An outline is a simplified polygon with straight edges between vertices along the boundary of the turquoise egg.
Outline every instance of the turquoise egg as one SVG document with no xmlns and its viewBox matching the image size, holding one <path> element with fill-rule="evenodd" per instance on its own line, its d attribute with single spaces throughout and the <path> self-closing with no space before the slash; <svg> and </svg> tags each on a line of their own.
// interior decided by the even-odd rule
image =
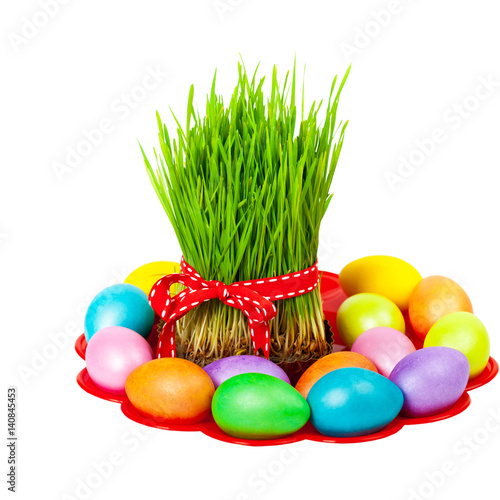
<svg viewBox="0 0 500 500">
<path fill-rule="evenodd" d="M 134 285 L 128 284 L 115 284 L 104 289 L 96 295 L 90 304 L 86 313 L 84 327 L 86 341 L 89 342 L 90 338 L 98 331 L 106 327 L 113 326 L 119 326 L 127 328 L 136 332 L 145 338 L 149 337 L 154 321 L 154 312 L 149 304 L 148 299 L 144 291 Z"/>
<path fill-rule="evenodd" d="M 335 370 L 321 377 L 312 387 L 307 398 L 311 411 L 311 422 L 320 433 L 327 436 L 344 437 L 354 437 L 374 433 L 382 429 L 392 421 L 399 413 L 403 405 L 404 399 L 402 391 L 392 382 L 383 376 L 370 370 L 354 367 L 348 367 Z"/>
</svg>

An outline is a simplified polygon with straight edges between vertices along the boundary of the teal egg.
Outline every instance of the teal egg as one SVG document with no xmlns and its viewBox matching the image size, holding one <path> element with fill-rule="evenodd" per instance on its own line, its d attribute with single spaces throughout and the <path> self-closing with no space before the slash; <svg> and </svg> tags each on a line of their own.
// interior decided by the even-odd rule
<svg viewBox="0 0 500 500">
<path fill-rule="evenodd" d="M 311 411 L 311 423 L 322 435 L 340 437 L 354 437 L 374 433 L 382 429 L 392 421 L 399 413 L 403 405 L 404 399 L 402 391 L 392 382 L 383 376 L 370 370 L 354 367 L 348 367 L 335 370 L 321 377 L 312 387 L 307 398 Z"/>
<path fill-rule="evenodd" d="M 260 373 L 246 373 L 229 378 L 217 388 L 212 401 L 212 413 L 215 421 L 222 430 L 233 437 L 249 439 L 269 439 L 281 437 L 295 432 L 305 425 L 310 415 L 310 410 L 307 402 L 299 392 L 286 382 L 273 376 Z"/>
<path fill-rule="evenodd" d="M 84 329 L 87 343 L 96 332 L 106 327 L 115 326 L 125 327 L 138 333 L 145 338 L 149 337 L 154 321 L 154 312 L 149 304 L 147 295 L 139 288 L 130 284 L 115 284 L 104 289 L 96 295 L 88 307 L 85 318 Z"/>
</svg>

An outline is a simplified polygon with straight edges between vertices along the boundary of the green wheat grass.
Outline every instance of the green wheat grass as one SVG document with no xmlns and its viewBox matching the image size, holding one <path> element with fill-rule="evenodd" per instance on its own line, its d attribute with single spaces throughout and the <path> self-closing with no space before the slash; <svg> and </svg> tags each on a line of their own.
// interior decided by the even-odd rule
<svg viewBox="0 0 500 500">
<path fill-rule="evenodd" d="M 349 73 L 350 67 L 338 85 L 337 75 L 333 80 L 323 119 L 318 123 L 323 101 L 313 103 L 308 112 L 304 114 L 304 84 L 302 88 L 300 120 L 297 124 L 295 63 L 291 74 L 287 73 L 282 84 L 278 82 L 277 67 L 273 68 L 269 98 L 264 97 L 265 78 L 256 79 L 258 67 L 250 78 L 241 62 L 238 66 L 238 81 L 227 107 L 215 91 L 216 73 L 206 103 L 205 116 L 201 117 L 193 105 L 194 87 L 190 88 L 187 107 L 187 118 L 184 128 L 175 117 L 176 135 L 173 139 L 157 112 L 160 152 L 155 151 L 156 169 L 152 166 L 141 146 L 148 175 L 174 229 L 185 259 L 207 280 L 219 280 L 225 283 L 276 276 L 301 270 L 314 264 L 317 258 L 320 224 L 332 198 L 330 189 L 344 139 L 347 123 L 337 122 L 337 110 L 342 89 Z M 183 356 L 202 365 L 224 356 L 252 352 L 246 319 L 241 312 L 214 300 L 199 306 L 177 323 L 177 339 Z M 277 362 L 303 360 L 323 356 L 327 351 L 319 288 L 309 294 L 276 302 L 278 316 L 270 322 L 271 338 L 271 358 Z"/>
</svg>

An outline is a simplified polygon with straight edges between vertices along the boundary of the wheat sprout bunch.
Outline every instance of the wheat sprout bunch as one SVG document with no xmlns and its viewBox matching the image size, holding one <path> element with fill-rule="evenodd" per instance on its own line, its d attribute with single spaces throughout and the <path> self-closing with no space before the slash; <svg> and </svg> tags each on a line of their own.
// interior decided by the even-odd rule
<svg viewBox="0 0 500 500">
<path fill-rule="evenodd" d="M 304 115 L 304 84 L 302 90 L 300 122 L 297 123 L 295 64 L 291 75 L 287 73 L 282 84 L 278 83 L 277 68 L 273 68 L 269 98 L 264 97 L 265 78 L 256 79 L 258 66 L 250 79 L 243 64 L 239 63 L 237 84 L 227 106 L 215 90 L 216 72 L 206 102 L 205 114 L 202 118 L 193 106 L 194 88 L 190 87 L 185 128 L 174 118 L 178 128 L 173 139 L 157 112 L 160 152 L 155 151 L 156 169 L 152 166 L 141 147 L 148 175 L 159 199 L 174 229 L 185 259 L 207 280 L 218 280 L 226 283 L 277 276 L 304 269 L 314 264 L 317 257 L 320 223 L 331 201 L 330 188 L 343 143 L 347 123 L 337 122 L 337 109 L 341 92 L 349 73 L 350 67 L 337 87 L 337 76 L 333 80 L 322 123 L 318 123 L 322 101 L 313 103 Z M 182 356 L 203 365 L 215 359 L 234 354 L 252 353 L 247 318 L 238 310 L 214 300 L 199 305 L 177 323 L 177 343 Z M 276 302 L 277 314 L 270 322 L 271 358 L 277 362 L 303 360 L 319 357 L 328 352 L 319 287 L 311 293 Z"/>
</svg>

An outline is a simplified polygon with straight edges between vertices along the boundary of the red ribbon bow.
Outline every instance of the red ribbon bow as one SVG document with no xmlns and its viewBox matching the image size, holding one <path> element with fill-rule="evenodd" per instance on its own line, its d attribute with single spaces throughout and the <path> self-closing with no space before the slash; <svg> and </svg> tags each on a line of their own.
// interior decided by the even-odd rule
<svg viewBox="0 0 500 500">
<path fill-rule="evenodd" d="M 268 359 L 269 357 L 269 326 L 268 321 L 276 316 L 276 308 L 272 301 L 290 298 L 311 292 L 317 287 L 319 280 L 317 261 L 313 266 L 301 271 L 281 276 L 256 280 L 238 282 L 228 285 L 216 280 L 207 281 L 181 258 L 181 273 L 166 275 L 156 282 L 149 294 L 149 302 L 153 309 L 165 322 L 160 335 L 157 350 L 157 357 L 176 357 L 175 334 L 175 323 L 192 309 L 205 301 L 217 299 L 230 306 L 239 309 L 247 316 L 254 350 L 255 354 L 261 348 Z M 188 288 L 171 298 L 170 294 L 170 286 L 176 282 L 184 285 Z"/>
</svg>

